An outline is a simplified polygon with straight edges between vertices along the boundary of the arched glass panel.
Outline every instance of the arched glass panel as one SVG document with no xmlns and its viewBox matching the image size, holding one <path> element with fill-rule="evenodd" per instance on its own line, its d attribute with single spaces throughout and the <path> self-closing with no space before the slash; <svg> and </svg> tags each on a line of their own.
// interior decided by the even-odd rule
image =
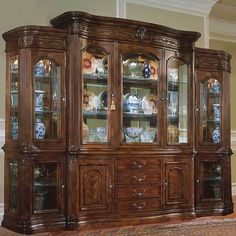
<svg viewBox="0 0 236 236">
<path fill-rule="evenodd" d="M 34 96 L 34 112 L 35 116 L 34 133 L 34 138 L 38 141 L 42 141 L 48 139 L 61 139 L 61 101 L 62 97 L 61 90 L 61 67 L 51 60 L 47 59 L 43 59 L 36 62 L 34 68 L 34 79 L 35 83 Z"/>
<path fill-rule="evenodd" d="M 82 69 L 83 85 L 82 105 L 83 109 L 82 114 L 83 118 L 82 133 L 82 143 L 104 143 L 108 142 L 108 119 L 109 105 L 108 84 L 109 70 L 108 72 L 109 64 L 109 58 L 105 51 L 99 48 L 90 47 L 83 51 L 82 55 L 83 67 Z"/>
<path fill-rule="evenodd" d="M 123 69 L 122 67 L 123 79 L 123 108 L 122 112 L 123 116 L 123 128 L 122 139 L 124 143 L 155 143 L 159 142 L 159 138 L 158 105 L 158 91 L 159 77 L 158 79 L 159 71 L 159 59 L 153 55 L 145 54 L 127 54 L 123 56 L 122 61 Z"/>
<path fill-rule="evenodd" d="M 10 58 L 10 64 L 9 68 L 10 74 L 10 138 L 16 140 L 18 139 L 18 108 L 19 88 L 19 61 L 18 56 L 14 56 Z"/>
<path fill-rule="evenodd" d="M 189 114 L 188 107 L 188 90 L 189 86 L 188 81 L 188 68 L 186 64 L 181 60 L 177 58 L 171 58 L 167 64 L 167 78 L 168 96 L 167 117 L 168 121 L 167 126 L 167 140 L 168 144 L 172 144 L 187 143 L 188 141 L 188 118 Z"/>
<path fill-rule="evenodd" d="M 201 103 L 200 112 L 201 140 L 202 143 L 213 143 L 217 144 L 221 142 L 221 90 L 221 86 L 218 80 L 214 78 L 209 78 L 207 79 L 201 83 L 200 88 L 200 105 Z"/>
</svg>

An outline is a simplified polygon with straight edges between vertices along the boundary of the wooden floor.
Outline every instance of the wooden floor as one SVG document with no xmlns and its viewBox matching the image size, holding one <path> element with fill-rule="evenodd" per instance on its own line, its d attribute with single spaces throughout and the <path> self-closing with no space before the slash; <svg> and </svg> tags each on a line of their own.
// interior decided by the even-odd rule
<svg viewBox="0 0 236 236">
<path fill-rule="evenodd" d="M 206 220 L 227 219 L 231 219 L 235 218 L 236 220 L 236 194 L 233 198 L 234 206 L 234 212 L 231 214 L 224 216 L 218 216 L 204 217 L 200 217 L 193 220 L 191 221 L 201 221 Z M 4 228 L 0 227 L 0 236 L 18 236 L 23 235 L 8 230 Z M 36 234 L 34 235 L 41 236 L 51 236 L 51 234 L 49 233 L 42 233 L 40 234 Z M 167 223 L 180 223 L 175 221 L 172 222 L 173 221 Z M 60 235 L 59 231 L 56 235 Z M 70 233 L 68 232 L 69 233 L 68 236 L 69 236 Z M 164 222 L 163 224 L 165 224 Z M 53 235 L 55 235 L 54 233 Z"/>
</svg>

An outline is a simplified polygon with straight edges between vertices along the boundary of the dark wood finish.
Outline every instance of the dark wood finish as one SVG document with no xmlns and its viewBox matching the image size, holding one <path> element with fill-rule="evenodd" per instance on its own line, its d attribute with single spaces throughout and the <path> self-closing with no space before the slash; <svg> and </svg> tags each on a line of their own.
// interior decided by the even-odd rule
<svg viewBox="0 0 236 236">
<path fill-rule="evenodd" d="M 175 219 L 189 219 L 198 216 L 228 214 L 232 212 L 230 157 L 232 153 L 230 146 L 230 102 L 229 89 L 230 57 L 226 52 L 195 48 L 195 41 L 200 37 L 200 33 L 175 30 L 167 27 L 136 21 L 90 15 L 83 12 L 67 12 L 51 20 L 52 27 L 30 26 L 19 27 L 3 34 L 6 44 L 7 73 L 6 92 L 6 142 L 4 146 L 5 156 L 5 210 L 2 226 L 18 232 L 29 234 L 37 232 L 67 229 L 81 229 L 102 226 L 137 224 L 141 222 L 151 223 Z M 59 138 L 43 139 L 36 139 L 34 134 L 35 116 L 52 117 L 53 109 L 48 105 L 47 109 L 35 112 L 34 90 L 36 83 L 49 84 L 52 77 L 35 75 L 35 64 L 40 60 L 49 60 L 60 68 L 58 87 L 58 102 L 60 109 Z M 170 143 L 168 139 L 168 122 L 178 121 L 179 117 L 168 117 L 168 91 L 178 91 L 167 78 L 168 71 L 167 66 L 172 59 L 180 60 L 186 67 L 187 87 L 187 141 Z M 202 142 L 200 131 L 200 84 L 211 76 L 218 79 L 222 87 L 221 100 L 221 142 L 216 144 Z M 127 91 L 132 87 L 139 89 L 145 88 L 157 95 L 158 112 L 150 114 L 123 112 L 123 103 L 124 85 Z M 158 61 L 158 81 L 153 80 L 130 78 L 123 73 L 122 56 L 128 54 L 145 55 Z M 152 123 L 158 122 L 155 142 L 123 142 L 124 135 L 123 124 L 134 122 L 148 122 Z M 84 84 L 106 88 L 107 92 L 107 109 L 83 110 L 83 96 Z M 108 142 L 84 142 L 84 118 L 91 123 L 97 118 L 102 125 L 107 117 Z M 83 73 L 84 67 L 82 59 L 84 52 L 93 51 L 97 56 L 106 55 L 108 71 L 105 75 Z M 204 183 L 207 179 L 206 167 L 213 163 L 220 169 L 220 187 L 216 190 L 219 197 L 209 197 L 204 190 Z M 18 81 L 18 107 L 11 107 L 10 95 L 12 88 L 11 81 Z M 18 115 L 18 139 L 12 139 L 11 113 Z M 12 58 L 19 55 L 19 74 L 13 73 L 10 67 Z M 48 88 L 47 93 L 51 95 L 47 103 L 51 104 L 54 97 L 53 86 Z M 15 173 L 9 165 L 17 165 L 17 181 L 13 181 Z M 39 192 L 47 196 L 40 203 Z M 16 201 L 12 197 L 17 189 Z M 103 139 L 106 135 L 102 134 L 98 138 Z M 54 124 L 58 117 L 53 118 Z"/>
</svg>

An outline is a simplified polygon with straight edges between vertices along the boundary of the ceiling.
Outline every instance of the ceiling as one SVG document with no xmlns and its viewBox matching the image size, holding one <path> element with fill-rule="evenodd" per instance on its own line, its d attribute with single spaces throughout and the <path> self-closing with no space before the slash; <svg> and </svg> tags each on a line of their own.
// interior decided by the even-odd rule
<svg viewBox="0 0 236 236">
<path fill-rule="evenodd" d="M 235 21 L 235 25 L 236 23 L 236 0 L 219 0 L 212 8 L 212 9 L 210 13 L 210 17 L 216 18 L 228 21 Z"/>
</svg>

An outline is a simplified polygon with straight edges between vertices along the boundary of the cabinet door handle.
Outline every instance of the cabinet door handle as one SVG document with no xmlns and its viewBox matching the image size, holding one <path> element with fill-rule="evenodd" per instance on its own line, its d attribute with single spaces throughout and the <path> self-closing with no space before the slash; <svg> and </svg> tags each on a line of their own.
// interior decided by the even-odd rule
<svg viewBox="0 0 236 236">
<path fill-rule="evenodd" d="M 147 203 L 143 202 L 139 205 L 138 204 L 134 202 L 133 204 L 132 204 L 135 209 L 139 210 L 143 210 L 145 208 L 146 204 Z"/>
<path fill-rule="evenodd" d="M 133 175 L 133 179 L 138 182 L 141 182 L 145 180 L 146 178 L 146 176 L 144 174 L 143 176 L 139 178 L 140 177 L 134 176 Z"/>
<path fill-rule="evenodd" d="M 140 197 L 144 196 L 146 192 L 146 189 L 144 189 L 141 191 L 133 190 L 135 196 Z"/>
<path fill-rule="evenodd" d="M 112 181 L 113 180 L 109 179 L 109 186 L 108 184 L 109 188 L 109 192 L 112 193 L 113 186 Z"/>
</svg>

